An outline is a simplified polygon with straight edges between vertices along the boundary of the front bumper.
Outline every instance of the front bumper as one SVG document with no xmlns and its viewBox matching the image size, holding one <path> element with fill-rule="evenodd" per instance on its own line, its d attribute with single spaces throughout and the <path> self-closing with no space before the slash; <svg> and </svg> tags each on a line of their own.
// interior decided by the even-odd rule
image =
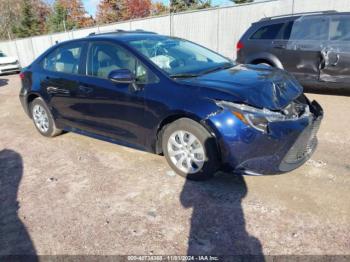
<svg viewBox="0 0 350 262">
<path fill-rule="evenodd" d="M 230 111 L 226 110 L 214 115 L 207 119 L 207 123 L 212 129 L 216 130 L 216 134 L 221 152 L 221 159 L 223 166 L 226 170 L 234 170 L 238 172 L 251 175 L 278 174 L 290 171 L 300 166 L 307 161 L 315 150 L 317 145 L 317 139 L 316 135 L 323 117 L 323 111 L 320 105 L 315 101 L 309 104 L 310 110 L 310 115 L 299 118 L 300 119 L 278 122 L 269 123 L 269 132 L 265 134 L 246 125 L 234 116 Z"/>
<path fill-rule="evenodd" d="M 21 68 L 19 64 L 13 64 L 9 65 L 0 65 L 0 74 L 11 73 L 17 72 L 21 71 Z"/>
</svg>

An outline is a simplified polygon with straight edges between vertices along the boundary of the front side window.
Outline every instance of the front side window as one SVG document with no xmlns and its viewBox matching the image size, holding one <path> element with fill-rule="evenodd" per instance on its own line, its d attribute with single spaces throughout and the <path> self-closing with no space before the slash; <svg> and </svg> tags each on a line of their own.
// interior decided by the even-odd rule
<svg viewBox="0 0 350 262">
<path fill-rule="evenodd" d="M 0 51 L 0 57 L 6 57 L 4 53 Z"/>
<path fill-rule="evenodd" d="M 171 76 L 183 74 L 198 74 L 219 68 L 225 66 L 232 65 L 232 62 L 228 59 L 221 56 L 207 49 L 193 43 L 181 39 L 165 37 L 151 37 L 153 38 L 138 40 L 133 40 L 129 41 L 130 45 L 150 60 L 159 68 L 166 73 Z"/>
<path fill-rule="evenodd" d="M 328 18 L 324 17 L 303 17 L 301 18 L 300 18 L 295 21 L 292 29 L 290 38 L 293 40 L 318 40 L 316 41 L 324 40 L 328 40 L 328 28 L 329 24 L 328 22 Z"/>
<path fill-rule="evenodd" d="M 285 24 L 283 23 L 277 23 L 279 24 L 275 24 L 264 26 L 260 28 L 252 35 L 250 39 L 257 40 L 267 40 L 279 38 L 278 37 Z"/>
<path fill-rule="evenodd" d="M 157 77 L 152 73 L 134 56 L 129 52 L 123 48 L 115 44 L 107 43 L 94 43 L 90 46 L 87 65 L 87 73 L 88 75 L 107 79 L 110 72 L 114 70 L 123 69 L 127 69 L 131 71 L 136 77 L 137 83 L 143 84 L 148 83 L 152 83 L 157 81 Z"/>
<path fill-rule="evenodd" d="M 350 41 L 350 20 L 349 16 L 341 16 L 339 17 L 335 17 L 331 20 L 330 25 L 330 40 L 337 41 Z"/>
<path fill-rule="evenodd" d="M 79 70 L 80 57 L 82 49 L 82 43 L 74 43 L 72 44 L 68 44 L 64 46 L 58 48 L 52 52 L 44 59 L 43 64 L 44 69 L 49 71 L 66 73 L 73 74 L 78 74 Z"/>
</svg>

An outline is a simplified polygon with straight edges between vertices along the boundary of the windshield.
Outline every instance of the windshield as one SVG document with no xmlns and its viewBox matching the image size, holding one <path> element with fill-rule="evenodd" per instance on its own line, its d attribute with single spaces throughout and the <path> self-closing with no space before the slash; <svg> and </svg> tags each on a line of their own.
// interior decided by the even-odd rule
<svg viewBox="0 0 350 262">
<path fill-rule="evenodd" d="M 163 38 L 156 38 L 130 41 L 129 44 L 151 60 L 155 64 L 169 75 L 172 77 L 191 77 L 232 66 L 234 64 L 229 60 L 205 48 L 185 40 L 173 38 Z"/>
<path fill-rule="evenodd" d="M 5 54 L 4 53 L 0 51 L 0 57 L 5 57 Z"/>
</svg>

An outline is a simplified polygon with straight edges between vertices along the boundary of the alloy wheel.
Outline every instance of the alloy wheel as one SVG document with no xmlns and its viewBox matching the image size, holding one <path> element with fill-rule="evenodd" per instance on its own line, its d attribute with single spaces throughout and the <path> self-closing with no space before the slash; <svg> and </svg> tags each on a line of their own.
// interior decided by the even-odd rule
<svg viewBox="0 0 350 262">
<path fill-rule="evenodd" d="M 196 173 L 201 170 L 204 164 L 206 157 L 203 145 L 195 135 L 187 131 L 181 130 L 176 131 L 169 137 L 167 145 L 168 152 L 170 159 L 175 166 L 181 171 L 185 173 L 190 174 Z"/>
<path fill-rule="evenodd" d="M 33 113 L 32 113 L 35 124 L 39 130 L 43 133 L 44 133 L 48 132 L 49 128 L 49 119 L 46 111 L 41 105 L 37 104 L 33 106 Z"/>
</svg>

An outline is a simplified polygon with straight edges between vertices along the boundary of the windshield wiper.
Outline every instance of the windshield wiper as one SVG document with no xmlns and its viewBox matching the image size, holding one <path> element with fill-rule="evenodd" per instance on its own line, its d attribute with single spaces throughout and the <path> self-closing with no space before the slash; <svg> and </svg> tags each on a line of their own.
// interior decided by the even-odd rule
<svg viewBox="0 0 350 262">
<path fill-rule="evenodd" d="M 187 73 L 180 73 L 178 74 L 173 74 L 169 76 L 172 78 L 188 78 L 197 77 L 198 75 L 199 74 Z"/>
<path fill-rule="evenodd" d="M 225 64 L 212 68 L 209 69 L 201 72 L 200 75 L 204 75 L 210 73 L 222 70 L 230 68 L 234 66 L 234 64 L 230 63 L 225 63 Z"/>
<path fill-rule="evenodd" d="M 173 74 L 169 76 L 172 78 L 191 78 L 196 77 L 210 73 L 217 71 L 226 69 L 230 68 L 234 66 L 234 64 L 230 63 L 226 63 L 219 66 L 205 70 L 201 72 L 196 74 L 194 73 L 185 73 Z"/>
</svg>

